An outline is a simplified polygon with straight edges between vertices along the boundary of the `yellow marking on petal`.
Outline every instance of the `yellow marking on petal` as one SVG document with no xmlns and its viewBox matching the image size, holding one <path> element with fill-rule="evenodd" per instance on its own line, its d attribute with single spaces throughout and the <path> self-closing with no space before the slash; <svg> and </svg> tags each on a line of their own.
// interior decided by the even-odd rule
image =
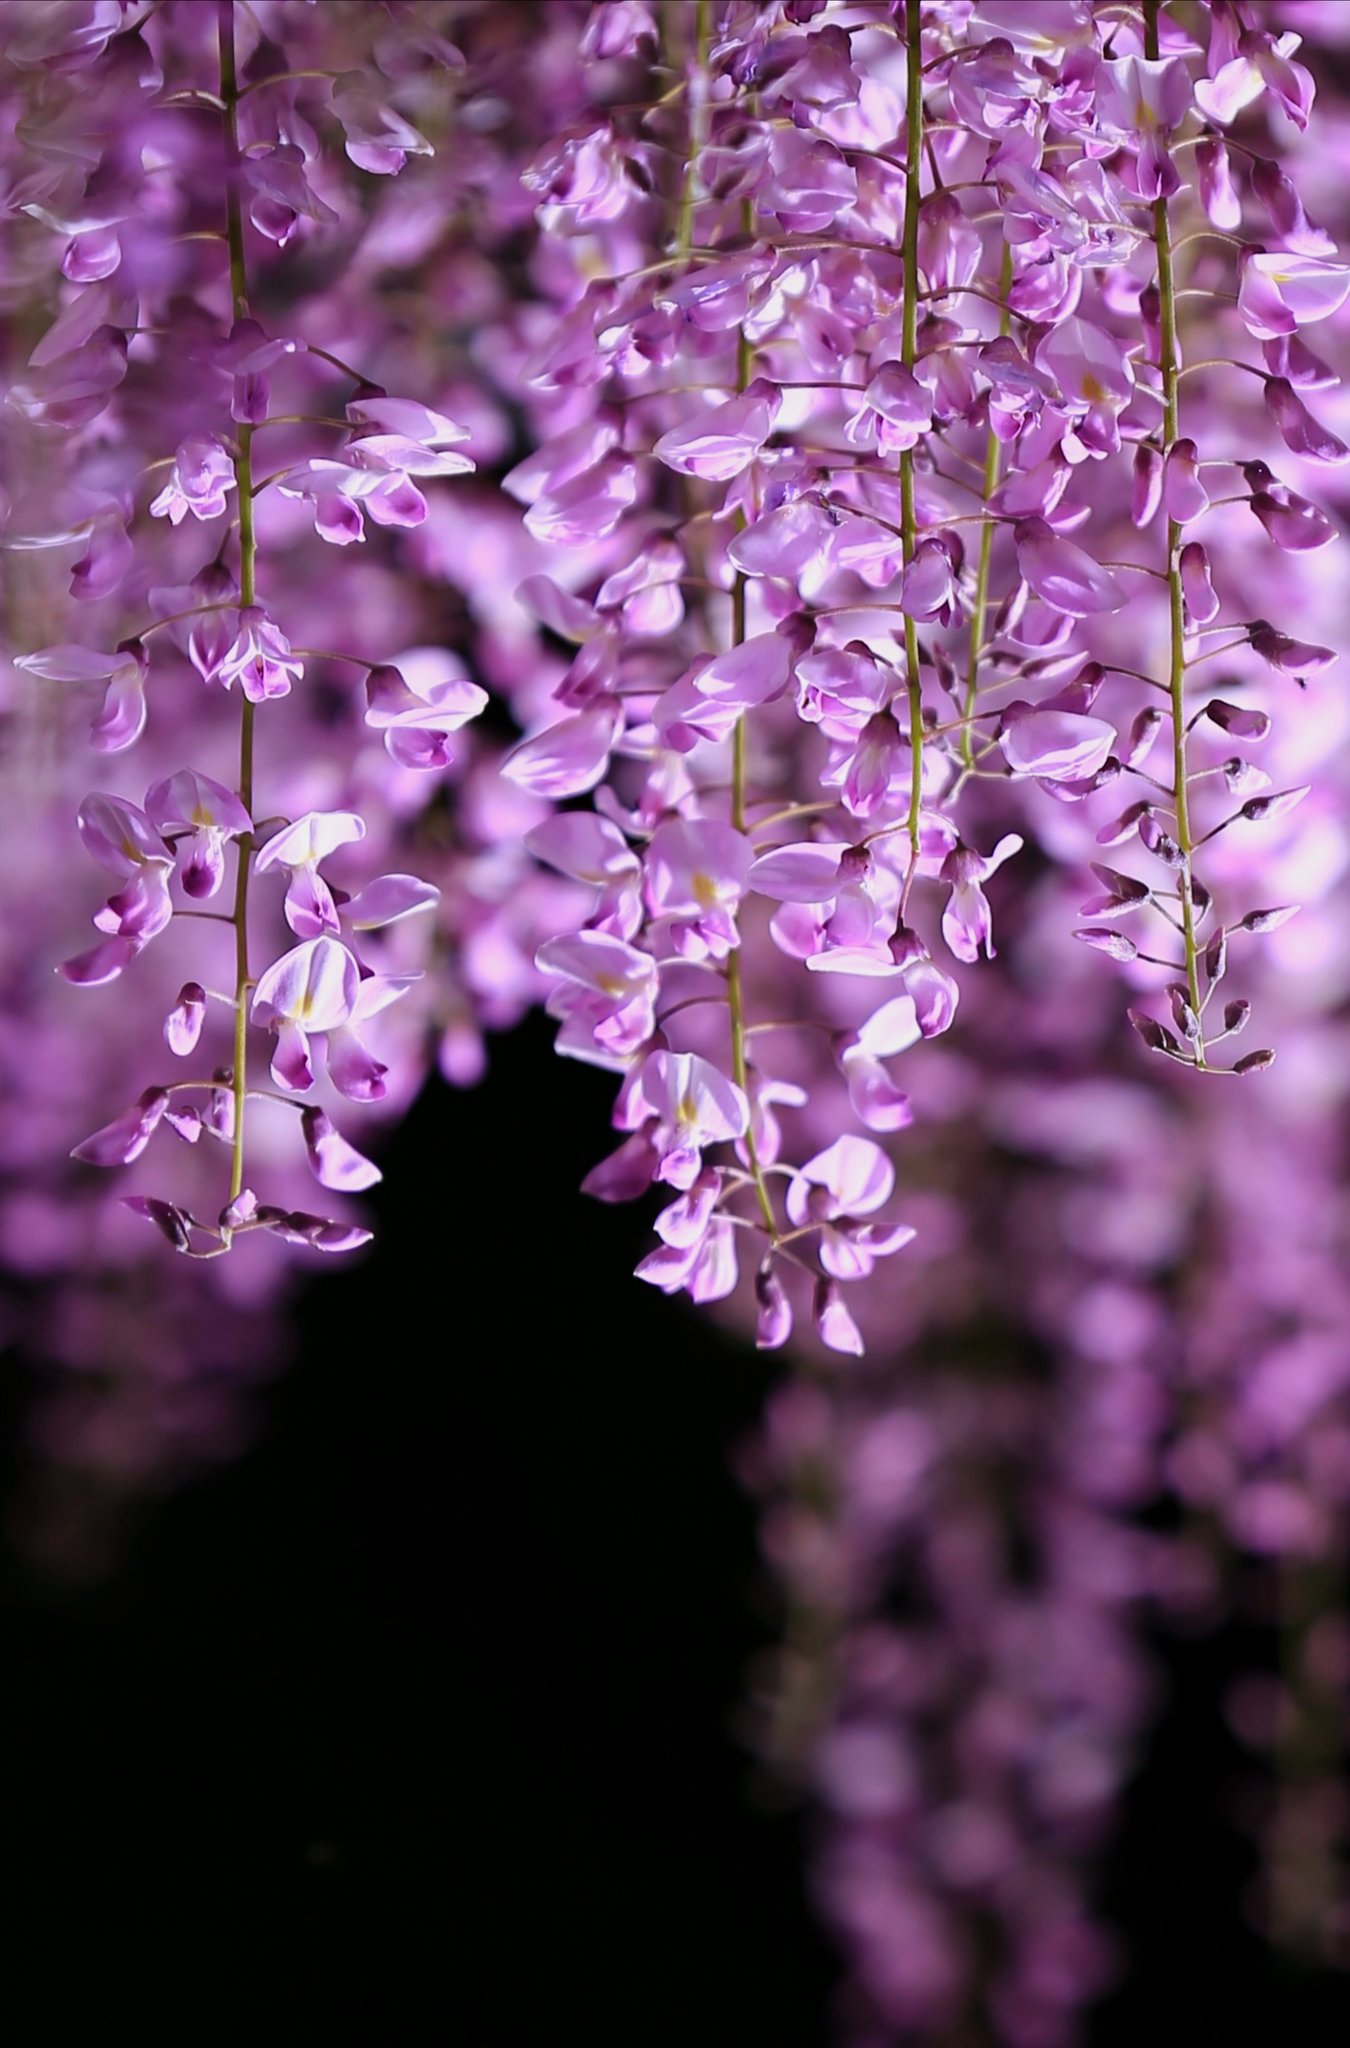
<svg viewBox="0 0 1350 2048">
<path fill-rule="evenodd" d="M 717 886 L 711 877 L 701 871 L 696 871 L 692 879 L 693 893 L 697 902 L 705 909 L 713 907 L 717 901 Z"/>
<path fill-rule="evenodd" d="M 680 1101 L 677 1112 L 678 1120 L 683 1126 L 693 1127 L 698 1121 L 698 1113 L 697 1106 L 691 1094 L 686 1094 Z"/>
<path fill-rule="evenodd" d="M 612 997 L 618 997 L 626 991 L 626 983 L 623 977 L 612 975 L 599 975 L 596 981 L 601 992 Z"/>
<path fill-rule="evenodd" d="M 1107 396 L 1105 389 L 1098 378 L 1090 371 L 1085 373 L 1081 381 L 1081 395 L 1095 404 L 1104 401 Z"/>
</svg>

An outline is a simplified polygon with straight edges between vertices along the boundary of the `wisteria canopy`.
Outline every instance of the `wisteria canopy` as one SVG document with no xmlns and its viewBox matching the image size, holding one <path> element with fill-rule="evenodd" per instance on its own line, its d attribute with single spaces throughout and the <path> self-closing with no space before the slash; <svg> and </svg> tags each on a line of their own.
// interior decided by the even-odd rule
<svg viewBox="0 0 1350 2048">
<path fill-rule="evenodd" d="M 497 1034 L 542 1007 L 562 1056 L 612 1076 L 613 1116 L 577 1201 L 643 1202 L 655 1233 L 636 1276 L 783 1358 L 744 1470 L 782 1596 L 782 1645 L 750 1704 L 761 1755 L 814 1809 L 812 1896 L 845 1962 L 836 2037 L 850 2048 L 945 2040 L 972 2015 L 1006 2048 L 1060 2048 L 1128 1959 L 1090 1910 L 1092 1873 L 1156 1705 L 1143 1631 L 1161 1619 L 1213 1626 L 1273 1573 L 1285 1591 L 1284 1676 L 1239 1685 L 1227 1711 L 1255 1757 L 1302 1757 L 1262 1808 L 1261 1928 L 1326 1966 L 1350 1955 L 1341 1775 L 1350 1675 L 1344 1595 L 1350 1486 L 1350 717 L 1335 651 L 1347 619 L 1344 357 L 1350 277 L 1350 6 L 1312 0 L 14 0 L 0 12 L 4 164 L 4 875 L 0 1239 L 8 1332 L 47 1362 L 34 1443 L 122 1498 L 186 1475 L 236 1438 L 249 1380 L 284 1360 L 288 1304 L 314 1258 L 364 1247 L 382 1137 L 429 1081 L 478 1082 Z M 522 1182 L 570 1102 L 567 1067 L 512 1126 Z"/>
</svg>

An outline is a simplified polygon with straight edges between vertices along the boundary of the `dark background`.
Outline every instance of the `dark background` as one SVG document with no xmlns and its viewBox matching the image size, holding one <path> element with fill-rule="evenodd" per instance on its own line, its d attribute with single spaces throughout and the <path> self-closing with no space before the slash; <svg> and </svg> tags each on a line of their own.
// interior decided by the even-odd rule
<svg viewBox="0 0 1350 2048">
<path fill-rule="evenodd" d="M 327 1269 L 303 1300 L 301 1360 L 265 1394 L 258 1441 L 241 1461 L 153 1508 L 114 1576 L 80 1592 L 46 1583 L 16 1554 L 5 1563 L 6 1652 L 0 1690 L 8 2038 L 23 2047 L 107 2038 L 197 2044 L 278 2038 L 528 2048 L 574 2033 L 592 2048 L 735 2043 L 826 2048 L 835 1962 L 803 1895 L 804 1821 L 753 1796 L 753 1769 L 734 1735 L 743 1668 L 773 1626 L 749 1505 L 729 1472 L 729 1453 L 749 1431 L 773 1368 L 628 1275 L 645 1239 L 644 1217 L 584 1201 L 575 1186 L 604 1145 L 610 1081 L 554 1060 L 540 1022 L 497 1047 L 491 1082 L 466 1098 L 434 1085 L 387 1155 L 376 1254 L 349 1271 Z M 1238 1904 L 1252 1852 L 1224 1818 L 1238 1762 L 1216 1705 L 1222 1677 L 1260 1647 L 1226 1639 L 1164 1647 L 1173 1703 L 1131 1793 L 1101 1903 L 1131 1944 L 1130 1976 L 1086 2030 L 1089 2048 L 1344 2040 L 1350 2012 L 1344 1979 L 1282 1971 L 1244 1928 Z M 17 1387 L 10 1376 L 10 1484 L 18 1482 Z"/>
</svg>

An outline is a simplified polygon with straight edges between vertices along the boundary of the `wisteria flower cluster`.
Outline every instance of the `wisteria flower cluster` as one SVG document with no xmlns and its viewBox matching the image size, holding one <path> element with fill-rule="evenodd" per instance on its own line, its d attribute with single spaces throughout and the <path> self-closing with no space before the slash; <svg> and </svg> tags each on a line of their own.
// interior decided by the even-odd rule
<svg viewBox="0 0 1350 2048">
<path fill-rule="evenodd" d="M 1113 1968 L 1084 1891 L 1155 1701 L 1139 1621 L 1241 1614 L 1281 1635 L 1278 1681 L 1251 1673 L 1224 1704 L 1253 1757 L 1267 1870 L 1251 1914 L 1288 1947 L 1343 1960 L 1343 1693 L 1350 1651 L 1325 1587 L 1348 1569 L 1346 717 L 1336 676 L 1347 446 L 1337 364 L 1350 283 L 1338 0 L 1110 0 L 390 0 L 25 0 L 0 12 L 4 161 L 6 715 L 0 1247 L 44 1352 L 69 1368 L 39 1427 L 49 1456 L 135 1489 L 240 1431 L 228 1389 L 276 1344 L 275 1304 L 292 1261 L 365 1243 L 369 1129 L 406 1109 L 428 1071 L 476 1082 L 491 1033 L 544 1006 L 563 1054 L 614 1076 L 616 1146 L 584 1183 L 599 1200 L 653 1202 L 657 1240 L 637 1271 L 792 1358 L 742 1459 L 783 1601 L 783 1644 L 751 1687 L 760 1754 L 814 1802 L 814 1893 L 845 1960 L 838 2038 L 871 2048 L 970 2029 L 1016 2048 L 1056 2048 Z"/>
<path fill-rule="evenodd" d="M 1348 451 L 1305 400 L 1336 381 L 1304 335 L 1350 295 L 1350 274 L 1278 165 L 1231 134 L 1244 107 L 1268 92 L 1297 129 L 1306 125 L 1313 87 L 1290 42 L 1232 7 L 1213 7 L 1203 47 L 1159 8 L 909 4 L 899 7 L 688 8 L 675 85 L 644 106 L 630 86 L 656 35 L 647 9 L 611 11 L 592 42 L 595 118 L 541 152 L 528 174 L 546 230 L 576 247 L 577 298 L 533 361 L 532 382 L 558 394 L 559 426 L 507 479 L 534 536 L 567 553 L 521 593 L 577 656 L 505 773 L 550 799 L 594 798 L 531 836 L 536 856 L 596 892 L 584 926 L 542 950 L 562 1052 L 620 1070 L 620 1151 L 589 1183 L 608 1199 L 660 1183 L 676 1191 L 641 1277 L 705 1301 L 733 1289 L 738 1245 L 754 1257 L 762 1345 L 787 1340 L 797 1272 L 810 1274 L 815 1329 L 834 1350 L 862 1344 L 843 1291 L 913 1236 L 891 1211 L 892 1168 L 877 1139 L 910 1121 L 894 1061 L 953 1023 L 963 968 L 994 952 L 990 883 L 1025 838 L 984 835 L 994 784 L 1013 780 L 1090 819 L 1097 884 L 1076 937 L 1130 968 L 1133 1024 L 1147 1046 L 1202 1073 L 1254 1074 L 1274 1051 L 1227 1052 L 1252 1006 L 1218 999 L 1232 949 L 1293 915 L 1294 905 L 1232 900 L 1218 884 L 1225 838 L 1283 819 L 1308 789 L 1276 786 L 1251 754 L 1272 728 L 1264 698 L 1327 669 L 1332 652 L 1247 611 L 1208 541 L 1221 507 L 1242 506 L 1275 550 L 1320 550 L 1335 528 L 1264 459 L 1273 437 L 1302 462 L 1339 463 Z M 783 1035 L 827 1030 L 854 1124 L 799 1167 L 784 1162 L 776 1108 L 804 1101 Z M 1216 384 L 1248 387 L 1239 438 L 1201 447 L 1191 430 Z M 1120 551 L 1114 510 L 1126 502 L 1133 528 Z"/>
<path fill-rule="evenodd" d="M 431 145 L 395 108 L 396 80 L 337 68 L 321 71 L 327 107 L 301 106 L 290 66 L 254 26 L 241 53 L 233 4 L 143 22 L 119 7 L 40 9 L 15 38 L 10 58 L 43 78 L 24 140 L 33 160 L 22 207 L 57 238 L 67 293 L 6 400 L 69 464 L 66 494 L 48 493 L 45 524 L 10 532 L 12 549 L 84 548 L 71 569 L 71 593 L 97 619 L 142 615 L 111 649 L 78 641 L 19 655 L 16 666 L 47 684 L 101 690 L 90 733 L 96 751 L 116 755 L 138 742 L 160 693 L 204 690 L 237 707 L 237 767 L 229 784 L 192 765 L 151 781 L 140 803 L 100 789 L 78 807 L 83 846 L 117 885 L 93 918 L 100 938 L 61 967 L 67 981 L 85 988 L 114 982 L 178 918 L 225 926 L 231 958 L 184 981 L 163 1023 L 168 1053 L 211 1069 L 203 1078 L 158 1081 L 74 1150 L 76 1159 L 107 1168 L 135 1161 L 162 1124 L 190 1144 L 216 1138 L 230 1153 L 224 1200 L 204 1217 L 158 1193 L 124 1198 L 182 1253 L 213 1258 L 254 1229 L 327 1252 L 367 1239 L 364 1227 L 261 1199 L 250 1183 L 245 1139 L 258 1029 L 274 1035 L 270 1075 L 281 1100 L 294 1101 L 312 1172 L 327 1189 L 359 1191 L 379 1174 L 311 1097 L 320 1070 L 348 1102 L 380 1100 L 388 1071 L 364 1031 L 414 980 L 364 957 L 365 935 L 435 906 L 438 890 L 408 873 L 373 875 L 355 890 L 334 887 L 322 867 L 368 834 L 364 817 L 349 809 L 270 815 L 257 794 L 271 785 L 264 741 L 275 704 L 305 684 L 307 653 L 288 637 L 284 588 L 268 587 L 268 514 L 273 496 L 304 506 L 320 540 L 342 547 L 364 540 L 367 526 L 416 528 L 428 513 L 420 482 L 469 472 L 465 429 L 417 399 L 392 396 L 304 334 L 270 331 L 254 314 L 249 275 L 260 245 L 280 252 L 340 219 L 325 195 L 335 148 L 366 174 L 390 178 Z M 487 693 L 467 679 L 443 677 L 419 694 L 396 668 L 326 648 L 317 655 L 367 676 L 367 717 L 398 764 L 419 770 L 446 766 L 451 735 L 484 708 Z M 155 399 L 153 453 L 109 431 L 109 408 L 134 406 Z M 281 880 L 289 945 L 279 953 L 274 909 L 261 958 L 251 900 Z M 225 1009 L 228 1058 L 211 1067 L 211 1005 Z M 215 168 L 216 218 L 202 207 L 206 166 Z M 71 122 L 81 122 L 81 148 L 69 150 Z"/>
<path fill-rule="evenodd" d="M 1303 679 L 1332 658 L 1263 619 L 1225 619 L 1199 523 L 1224 504 L 1246 504 L 1275 546 L 1303 552 L 1333 538 L 1331 523 L 1258 457 L 1204 456 L 1182 428 L 1183 379 L 1245 372 L 1259 380 L 1267 419 L 1296 456 L 1333 463 L 1346 451 L 1298 394 L 1333 377 L 1300 336 L 1350 293 L 1350 277 L 1274 162 L 1224 138 L 1269 74 L 1290 120 L 1305 125 L 1312 83 L 1278 40 L 1218 9 L 1206 61 L 1158 8 L 1101 23 L 1089 10 L 976 7 L 960 20 L 910 7 L 727 17 L 693 6 L 679 89 L 547 145 L 524 174 L 546 233 L 574 244 L 586 285 L 525 372 L 567 418 L 507 479 L 533 541 L 609 565 L 592 597 L 538 573 L 521 590 L 545 626 L 580 649 L 505 772 L 550 804 L 601 788 L 592 819 L 564 810 L 535 828 L 530 851 L 598 899 L 580 927 L 543 947 L 562 1049 L 625 1073 L 616 1122 L 631 1135 L 592 1189 L 610 1196 L 663 1181 L 677 1192 L 644 1277 L 707 1300 L 735 1285 L 737 1230 L 756 1234 L 762 1342 L 785 1342 L 793 1319 L 784 1273 L 811 1272 L 816 1327 L 836 1349 L 861 1343 L 841 1290 L 905 1243 L 876 1139 L 847 1130 L 797 1172 L 782 1163 L 775 1107 L 801 1101 L 762 1043 L 799 1020 L 756 1020 L 748 1010 L 740 930 L 837 986 L 826 1019 L 853 1118 L 876 1134 L 903 1128 L 910 1109 L 888 1063 L 953 1021 L 961 966 L 993 952 L 988 882 L 1023 841 L 1007 832 L 986 852 L 964 814 L 996 779 L 1023 781 L 1070 806 L 1131 795 L 1094 836 L 1148 856 L 1144 875 L 1101 863 L 1080 939 L 1162 983 L 1171 1021 L 1131 1011 L 1144 1042 L 1186 1065 L 1246 1075 L 1274 1055 L 1213 1056 L 1250 1014 L 1244 998 L 1212 1008 L 1233 938 L 1273 927 L 1293 906 L 1216 907 L 1195 856 L 1225 832 L 1281 818 L 1300 798 L 1242 753 L 1194 765 L 1203 731 L 1249 747 L 1266 738 L 1270 712 L 1216 695 L 1192 672 L 1215 659 Z M 221 521 L 232 538 L 181 583 L 145 584 L 151 616 L 109 650 L 72 642 L 19 657 L 43 681 L 103 688 L 93 742 L 116 752 L 140 737 L 154 633 L 241 706 L 237 786 L 181 769 L 135 804 L 99 793 L 80 812 L 85 845 L 120 885 L 94 919 L 103 937 L 64 969 L 79 984 L 112 980 L 171 920 L 171 875 L 192 903 L 216 896 L 235 847 L 234 911 L 184 913 L 235 925 L 232 1061 L 206 1081 L 155 1086 L 81 1150 L 101 1165 L 134 1159 L 178 1094 L 172 1127 L 231 1145 L 228 1208 L 206 1225 L 158 1197 L 134 1197 L 182 1249 L 218 1250 L 259 1220 L 243 1175 L 250 1024 L 275 1032 L 277 1087 L 306 1094 L 323 1046 L 335 1088 L 358 1102 L 382 1093 L 382 1068 L 357 1029 L 408 985 L 363 968 L 319 864 L 363 833 L 354 812 L 283 819 L 265 846 L 252 813 L 255 708 L 289 695 L 305 664 L 257 593 L 258 524 L 270 495 L 304 507 L 332 546 L 426 520 L 422 480 L 463 472 L 465 430 L 421 401 L 389 397 L 304 336 L 268 334 L 248 310 L 247 241 L 285 245 L 329 225 L 317 133 L 265 46 L 240 74 L 223 13 L 215 83 L 172 81 L 149 50 L 138 75 L 157 154 L 218 114 L 225 224 L 188 230 L 173 205 L 125 270 L 119 231 L 137 194 L 93 166 L 106 221 L 72 235 L 61 262 L 74 287 L 9 399 L 24 417 L 87 444 L 133 361 L 180 337 L 199 374 L 178 408 L 176 449 L 147 463 L 147 515 L 174 539 Z M 453 675 L 416 691 L 395 667 L 355 659 L 367 672 L 368 719 L 401 767 L 445 768 L 452 735 L 487 699 Z M 130 478 L 67 523 L 10 544 L 86 543 L 71 590 L 107 605 L 135 565 Z M 15 62 L 51 72 L 66 117 L 104 53 L 136 46 L 135 23 L 73 16 L 17 39 Z M 352 163 L 386 176 L 429 147 L 394 108 L 332 72 L 331 117 Z M 601 86 L 655 56 L 654 17 L 610 9 L 580 46 Z M 249 883 L 272 867 L 289 874 L 284 913 L 299 944 L 261 972 L 248 959 Z M 342 418 L 274 406 L 272 383 L 321 365 L 355 381 Z M 362 931 L 433 905 L 436 893 L 411 877 L 378 879 L 350 913 Z M 1164 606 L 1166 674 L 1124 665 L 1111 620 Z M 1232 284 L 1177 283 L 1172 218 L 1189 194 L 1204 223 L 1180 237 L 1208 278 L 1216 249 Z M 169 1013 L 169 1046 L 187 1055 L 210 998 L 194 976 Z M 1197 299 L 1206 348 L 1260 347 L 1262 362 L 1180 354 L 1181 301 Z M 1100 506 L 1128 488 L 1134 557 L 1109 557 Z M 24 206 L 47 222 L 85 217 L 38 171 Z M 335 1133 L 322 1158 L 330 1186 L 369 1175 Z M 253 437 L 274 429 L 284 458 L 255 478 Z M 1141 946 L 1118 926 L 1138 911 L 1160 926 Z M 324 455 L 294 451 L 322 428 L 343 438 Z M 1244 190 L 1266 240 L 1242 239 Z M 1204 478 L 1217 469 L 1242 486 L 1216 498 Z M 1170 768 L 1145 765 L 1166 733 Z M 940 933 L 921 908 L 938 888 Z M 348 1238 L 308 1222 L 316 1245 Z M 152 254 L 180 250 L 163 280 Z"/>
</svg>

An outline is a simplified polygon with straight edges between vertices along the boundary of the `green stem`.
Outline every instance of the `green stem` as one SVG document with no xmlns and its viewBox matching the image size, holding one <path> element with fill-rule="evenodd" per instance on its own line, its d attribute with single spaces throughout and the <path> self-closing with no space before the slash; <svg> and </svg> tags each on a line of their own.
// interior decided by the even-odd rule
<svg viewBox="0 0 1350 2048">
<path fill-rule="evenodd" d="M 703 144 L 706 121 L 704 96 L 702 90 L 690 97 L 689 149 L 685 164 L 679 209 L 675 252 L 680 260 L 686 260 L 692 247 L 696 204 L 697 158 Z M 711 19 L 710 0 L 695 0 L 694 25 L 694 58 L 692 74 L 703 80 L 711 41 Z"/>
<path fill-rule="evenodd" d="M 299 79 L 332 80 L 341 75 L 331 70 L 306 68 L 285 72 L 271 73 L 255 80 L 238 94 L 237 98 L 241 100 L 252 93 L 279 84 L 285 85 Z"/>
<path fill-rule="evenodd" d="M 245 1112 L 247 1097 L 248 999 L 253 985 L 249 967 L 248 903 L 254 844 L 252 832 L 239 835 L 234 901 L 230 919 L 235 930 L 235 1001 L 232 1090 L 233 1102 L 230 1201 L 238 1197 L 244 1185 Z M 218 32 L 222 97 L 224 105 L 226 204 L 232 310 L 236 322 L 248 313 L 248 292 L 239 183 L 240 171 L 237 113 L 240 96 L 235 59 L 233 0 L 218 0 Z M 251 425 L 240 424 L 234 466 L 239 514 L 241 608 L 256 602 L 256 538 L 254 520 Z M 242 697 L 239 760 L 239 797 L 251 818 L 254 798 L 254 704 Z"/>
<path fill-rule="evenodd" d="M 749 1100 L 747 1045 L 749 1032 L 742 980 L 739 949 L 732 949 L 727 958 L 727 996 L 730 1024 L 733 1079 Z M 732 737 L 731 823 L 738 832 L 747 832 L 747 762 L 746 723 L 744 713 L 737 720 Z M 745 1153 L 760 1213 L 771 1241 L 777 1244 L 778 1232 L 773 1206 L 751 1125 L 745 1135 Z M 746 637 L 747 611 L 747 578 L 738 570 L 732 586 L 732 645 L 741 645 Z M 754 353 L 743 332 L 738 338 L 738 389 L 743 391 L 751 380 Z"/>
<path fill-rule="evenodd" d="M 965 688 L 962 751 L 965 769 L 968 773 L 975 767 L 972 724 L 975 715 L 981 654 L 984 647 L 995 526 L 986 520 L 980 536 Z M 982 501 L 986 508 L 999 483 L 1002 464 L 1002 444 L 990 428 L 987 435 L 983 475 Z M 1011 246 L 1005 241 L 1003 245 L 1000 272 L 1000 298 L 1006 301 L 1011 288 L 1013 276 Z M 999 317 L 999 335 L 1006 336 L 1011 325 L 1006 303 Z"/>
<path fill-rule="evenodd" d="M 1184 601 L 1180 567 L 1182 529 L 1175 520 L 1167 519 L 1167 580 L 1169 596 L 1170 644 L 1168 687 L 1173 746 L 1173 781 L 1177 842 L 1181 856 L 1178 883 L 1188 1000 L 1197 1017 L 1202 1011 L 1192 867 L 1195 844 L 1189 812 L 1185 692 Z M 1178 389 L 1180 370 L 1176 308 L 1179 295 L 1175 283 L 1168 202 L 1161 197 L 1153 202 L 1154 238 L 1157 256 L 1160 305 L 1160 365 L 1164 398 L 1163 451 L 1164 463 L 1180 435 Z M 1145 0 L 1145 58 L 1155 61 L 1159 53 L 1158 19 L 1160 0 Z M 1206 1066 L 1203 1038 L 1195 1050 L 1196 1065 Z"/>
<path fill-rule="evenodd" d="M 711 0 L 694 0 L 694 49 L 686 74 L 690 82 L 688 150 L 680 193 L 674 262 L 686 263 L 691 259 L 697 202 L 695 161 L 704 141 L 703 93 L 692 89 L 695 78 L 704 79 L 712 35 Z M 725 988 L 729 1017 L 732 1075 L 736 1084 L 749 1099 L 748 1027 L 739 949 L 732 949 L 727 958 Z M 730 821 L 739 833 L 747 831 L 747 749 L 744 717 L 733 728 L 730 797 Z M 772 1244 L 778 1243 L 778 1230 L 769 1188 L 751 1127 L 745 1134 L 745 1154 L 762 1222 Z M 731 644 L 736 647 L 745 641 L 747 624 L 747 578 L 738 570 L 731 588 Z M 743 393 L 753 377 L 754 349 L 742 330 L 738 337 L 736 390 Z M 742 224 L 749 236 L 754 232 L 753 203 L 744 203 Z M 679 20 L 683 11 L 677 1 L 668 7 L 668 19 Z M 680 39 L 671 37 L 671 62 L 678 60 Z"/>
<path fill-rule="evenodd" d="M 917 359 L 917 322 L 920 291 L 918 248 L 923 142 L 923 120 L 920 0 L 906 0 L 907 93 L 905 201 L 902 240 L 904 288 L 901 361 L 912 373 Z M 914 620 L 906 614 L 904 626 L 905 658 L 912 768 L 907 826 L 910 844 L 910 873 L 917 867 L 920 847 L 923 743 L 922 687 L 917 629 Z M 904 450 L 900 456 L 902 560 L 907 566 L 915 555 L 917 534 L 913 450 Z"/>
</svg>

